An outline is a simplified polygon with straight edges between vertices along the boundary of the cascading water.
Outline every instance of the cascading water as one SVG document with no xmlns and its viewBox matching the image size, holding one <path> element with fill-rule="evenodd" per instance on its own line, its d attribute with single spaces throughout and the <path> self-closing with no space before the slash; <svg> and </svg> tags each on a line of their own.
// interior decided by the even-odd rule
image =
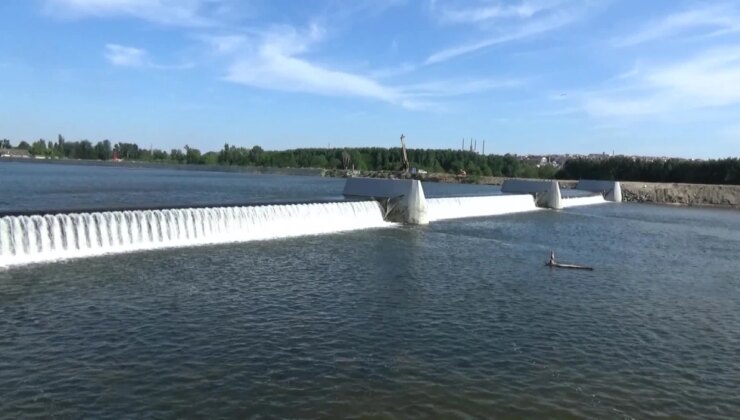
<svg viewBox="0 0 740 420">
<path fill-rule="evenodd" d="M 536 207 L 533 195 L 499 195 L 495 196 L 463 197 L 431 198 L 427 199 L 427 208 L 429 221 L 434 221 L 461 218 L 491 216 L 540 210 Z"/>
<path fill-rule="evenodd" d="M 596 195 L 576 197 L 562 197 L 561 204 L 563 208 L 588 205 L 599 204 L 606 203 L 607 202 L 601 194 Z"/>
<path fill-rule="evenodd" d="M 120 211 L 0 217 L 0 267 L 31 263 L 141 250 L 291 237 L 381 227 L 392 225 L 383 219 L 382 207 L 375 201 L 316 203 L 238 207 Z"/>
</svg>

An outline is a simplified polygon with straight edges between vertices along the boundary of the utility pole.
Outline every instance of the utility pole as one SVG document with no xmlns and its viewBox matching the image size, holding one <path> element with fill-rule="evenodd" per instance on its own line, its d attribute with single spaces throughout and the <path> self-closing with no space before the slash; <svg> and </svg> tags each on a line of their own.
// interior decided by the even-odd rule
<svg viewBox="0 0 740 420">
<path fill-rule="evenodd" d="M 407 157 L 407 153 L 405 144 L 404 140 L 405 136 L 401 133 L 400 139 L 402 155 L 402 171 L 407 172 L 410 170 L 410 165 Z"/>
</svg>

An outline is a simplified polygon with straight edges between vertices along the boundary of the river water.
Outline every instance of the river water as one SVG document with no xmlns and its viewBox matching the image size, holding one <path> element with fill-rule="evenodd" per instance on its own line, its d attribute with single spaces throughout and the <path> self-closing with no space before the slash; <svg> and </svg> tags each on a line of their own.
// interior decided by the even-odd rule
<svg viewBox="0 0 740 420">
<path fill-rule="evenodd" d="M 408 418 L 552 417 L 639 418 L 655 416 L 737 418 L 740 403 L 740 212 L 628 204 L 599 205 L 436 222 L 424 227 L 391 226 L 322 235 L 125 253 L 0 269 L 0 418 L 280 417 L 307 418 L 365 417 Z M 161 170 L 0 163 L 0 211 L 131 206 L 175 206 L 310 199 L 340 199 L 343 182 L 336 179 Z M 427 196 L 496 195 L 495 187 L 425 184 Z M 562 260 L 596 267 L 593 272 L 554 271 L 542 266 L 552 248 Z"/>
</svg>

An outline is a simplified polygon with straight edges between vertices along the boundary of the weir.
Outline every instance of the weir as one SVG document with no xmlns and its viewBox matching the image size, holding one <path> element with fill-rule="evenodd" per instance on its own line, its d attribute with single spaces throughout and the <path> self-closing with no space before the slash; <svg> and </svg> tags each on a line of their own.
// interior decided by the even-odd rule
<svg viewBox="0 0 740 420">
<path fill-rule="evenodd" d="M 430 221 L 435 221 L 462 218 L 491 216 L 527 212 L 539 210 L 534 201 L 533 197 L 529 195 L 499 195 L 493 196 L 454 197 L 436 198 L 427 199 L 428 217 Z"/>
<path fill-rule="evenodd" d="M 142 250 L 270 239 L 383 227 L 391 225 L 383 219 L 381 206 L 375 201 L 349 201 L 344 202 L 254 206 L 250 207 L 226 207 L 121 211 L 0 217 L 0 267 L 14 265 Z"/>
<path fill-rule="evenodd" d="M 577 184 L 576 189 L 579 190 L 594 192 L 602 194 L 607 201 L 618 202 L 622 201 L 621 183 L 617 181 L 608 181 L 586 180 L 580 180 Z"/>
<path fill-rule="evenodd" d="M 562 197 L 556 181 L 507 180 L 502 187 L 503 195 L 434 198 L 426 199 L 421 181 L 359 178 L 349 178 L 343 192 L 355 201 L 301 202 L 273 204 L 147 209 L 128 209 L 66 212 L 59 210 L 38 214 L 28 212 L 0 215 L 0 267 L 134 251 L 293 237 L 390 226 L 399 223 L 424 225 L 432 221 L 474 217 L 481 217 L 535 211 L 543 207 L 558 209 L 606 202 L 602 194 L 620 197 L 618 184 L 578 183 L 588 191 L 597 190 L 602 193 L 584 197 Z"/>
<path fill-rule="evenodd" d="M 561 198 L 561 194 L 558 182 L 554 180 L 550 181 L 510 179 L 504 181 L 501 187 L 501 191 L 505 193 L 520 193 L 533 194 L 537 205 L 540 207 L 555 209 L 562 209 Z"/>
<path fill-rule="evenodd" d="M 343 194 L 348 197 L 362 197 L 375 199 L 384 206 L 385 218 L 390 221 L 401 223 L 423 225 L 429 222 L 427 211 L 427 202 L 420 180 L 400 180 L 369 178 L 348 178 L 345 184 Z"/>
<path fill-rule="evenodd" d="M 595 195 L 580 197 L 563 197 L 557 181 L 526 180 L 514 179 L 504 181 L 502 185 L 502 192 L 507 193 L 522 193 L 533 194 L 538 206 L 554 209 L 559 209 L 576 206 L 589 205 L 604 203 L 608 201 L 615 202 L 622 202 L 621 186 L 619 182 L 611 181 L 580 180 L 576 186 L 576 190 L 592 192 Z"/>
</svg>

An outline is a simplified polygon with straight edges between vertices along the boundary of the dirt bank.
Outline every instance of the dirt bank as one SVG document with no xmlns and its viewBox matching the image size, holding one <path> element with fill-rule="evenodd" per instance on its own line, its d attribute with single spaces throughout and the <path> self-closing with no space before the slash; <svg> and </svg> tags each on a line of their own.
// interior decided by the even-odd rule
<svg viewBox="0 0 740 420">
<path fill-rule="evenodd" d="M 691 206 L 710 206 L 734 208 L 740 208 L 740 186 L 730 185 L 677 184 L 662 183 L 622 182 L 621 184 L 624 201 L 629 202 L 672 204 Z"/>
<path fill-rule="evenodd" d="M 633 182 L 621 182 L 623 201 L 628 202 L 667 204 L 690 206 L 708 206 L 740 209 L 740 186 L 726 185 L 682 184 Z M 380 171 L 357 173 L 354 176 L 364 176 L 384 178 L 411 178 L 431 182 L 456 183 L 469 183 L 489 185 L 501 185 L 506 178 L 502 177 L 459 177 L 454 175 L 436 173 L 432 174 L 414 175 L 404 174 L 396 172 Z M 564 189 L 575 188 L 577 181 L 569 180 L 560 180 L 559 185 Z M 324 176 L 347 176 L 346 171 L 325 171 Z"/>
</svg>

